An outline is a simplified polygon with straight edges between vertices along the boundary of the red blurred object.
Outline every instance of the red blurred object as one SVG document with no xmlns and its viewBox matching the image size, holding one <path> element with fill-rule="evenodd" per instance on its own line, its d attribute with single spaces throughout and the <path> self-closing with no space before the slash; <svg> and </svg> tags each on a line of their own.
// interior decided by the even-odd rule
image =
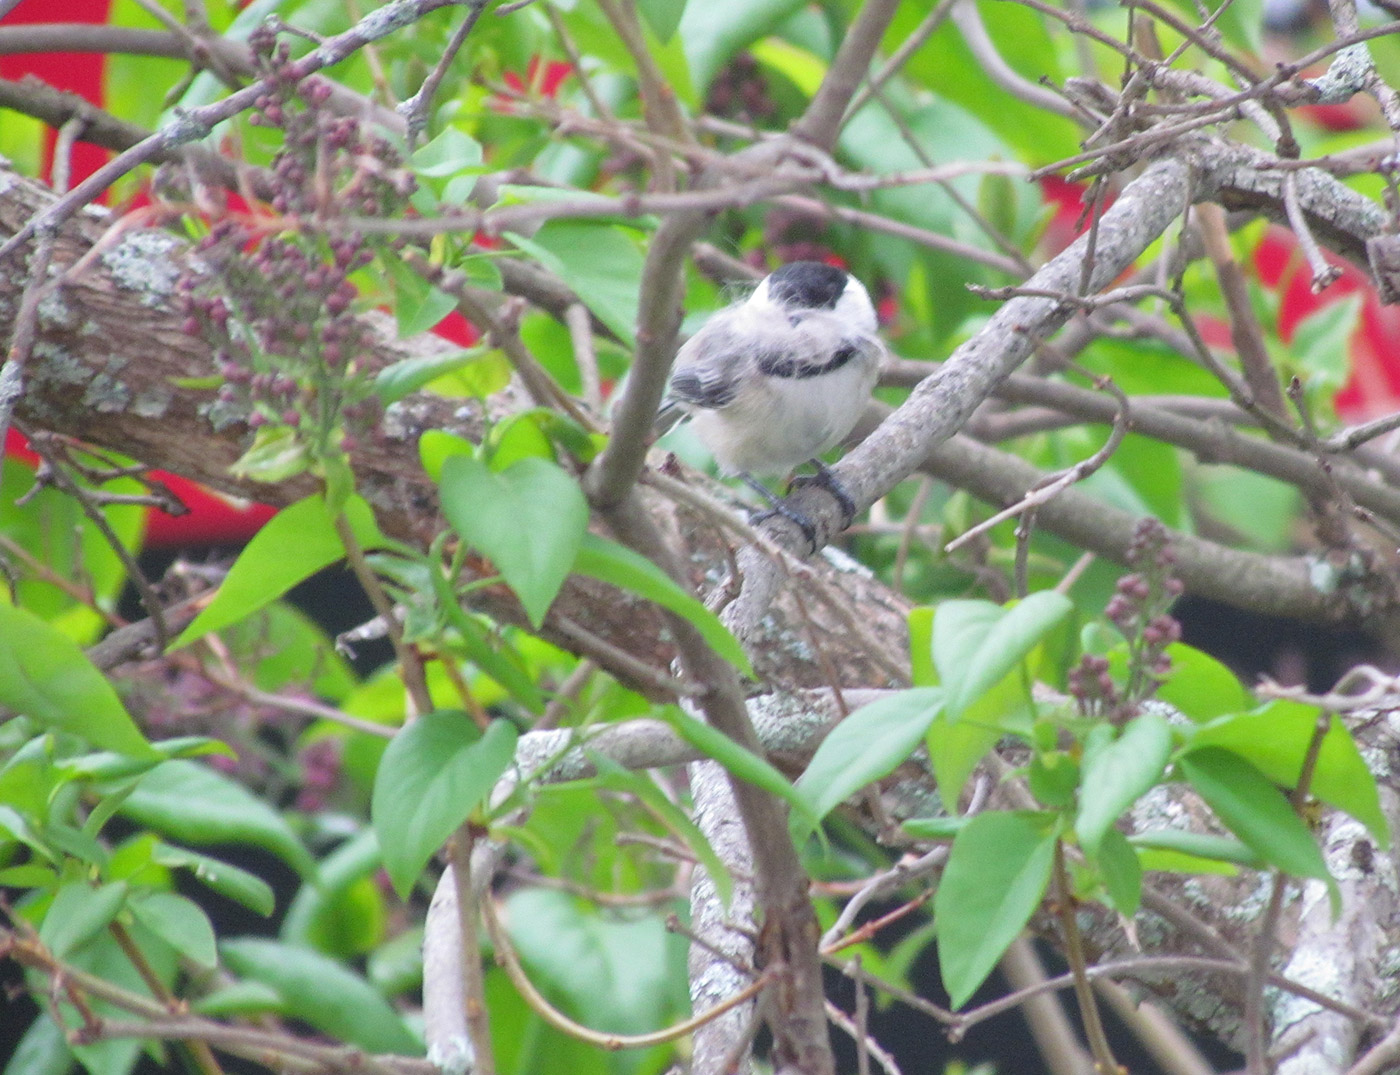
<svg viewBox="0 0 1400 1075">
<path fill-rule="evenodd" d="M 27 53 L 0 56 L 0 77 L 15 81 L 31 74 L 53 87 L 75 93 L 95 104 L 101 104 L 104 79 L 104 58 L 103 54 Z M 69 23 L 104 24 L 108 18 L 110 0 L 22 0 L 4 20 L 7 25 L 64 22 Z M 70 166 L 70 184 L 74 184 L 92 174 L 109 159 L 110 151 L 79 140 L 74 146 Z M 45 132 L 43 171 L 44 178 L 51 178 L 56 131 L 48 128 Z"/>
<path fill-rule="evenodd" d="M 170 548 L 227 543 L 234 544 L 248 540 L 277 510 L 271 506 L 224 497 L 188 479 L 162 471 L 150 471 L 149 478 L 164 483 L 190 511 L 177 517 L 155 509 L 149 510 L 145 535 L 145 548 Z M 10 428 L 7 432 L 3 456 L 31 467 L 36 467 L 40 458 L 29 446 L 22 434 Z"/>
<path fill-rule="evenodd" d="M 1360 328 L 1351 340 L 1352 377 L 1335 398 L 1339 412 L 1350 421 L 1366 420 L 1395 410 L 1400 404 L 1400 307 L 1381 305 L 1367 276 L 1348 262 L 1329 257 L 1329 261 L 1342 269 L 1342 276 L 1322 293 L 1313 295 L 1309 270 L 1293 235 L 1283 228 L 1272 227 L 1256 252 L 1255 261 L 1263 285 L 1282 292 L 1278 330 L 1283 339 L 1290 340 L 1299 322 L 1324 307 L 1359 291 L 1363 298 Z"/>
<path fill-rule="evenodd" d="M 572 67 L 565 61 L 550 61 L 545 66 L 543 72 L 540 71 L 540 59 L 534 56 L 529 63 L 525 78 L 514 72 L 504 72 L 503 81 L 514 90 L 524 92 L 535 86 L 545 97 L 553 97 L 557 92 L 560 85 L 572 72 Z"/>
</svg>

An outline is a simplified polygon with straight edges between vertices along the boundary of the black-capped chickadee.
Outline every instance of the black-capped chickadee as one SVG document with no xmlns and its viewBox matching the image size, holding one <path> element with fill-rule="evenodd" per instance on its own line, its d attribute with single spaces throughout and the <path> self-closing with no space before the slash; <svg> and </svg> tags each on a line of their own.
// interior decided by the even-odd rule
<svg viewBox="0 0 1400 1075">
<path fill-rule="evenodd" d="M 862 414 L 875 383 L 884 348 L 878 337 L 875 309 L 864 286 L 846 271 L 820 262 L 800 261 L 782 266 L 761 281 L 749 297 L 716 313 L 680 348 L 658 420 L 660 430 L 688 415 L 696 432 L 724 474 L 739 476 L 814 539 L 811 523 L 785 508 L 753 475 L 784 475 L 808 460 L 817 467 L 818 480 L 843 504 L 849 524 L 854 504 L 817 456 L 844 440 Z"/>
</svg>

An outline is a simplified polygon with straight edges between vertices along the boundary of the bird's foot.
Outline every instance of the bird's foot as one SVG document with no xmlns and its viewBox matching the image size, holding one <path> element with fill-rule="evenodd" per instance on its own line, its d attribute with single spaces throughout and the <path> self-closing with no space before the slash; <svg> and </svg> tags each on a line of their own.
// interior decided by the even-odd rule
<svg viewBox="0 0 1400 1075">
<path fill-rule="evenodd" d="M 821 460 L 814 459 L 810 461 L 816 469 L 816 474 L 811 476 L 801 476 L 793 478 L 789 487 L 789 493 L 793 490 L 804 486 L 813 485 L 823 488 L 837 501 L 842 511 L 842 530 L 846 529 L 853 523 L 856 513 L 856 507 L 853 499 L 833 472 Z"/>
<path fill-rule="evenodd" d="M 750 523 L 755 526 L 770 518 L 781 517 L 791 522 L 801 530 L 806 538 L 813 554 L 819 550 L 816 527 L 806 515 L 787 505 L 784 501 L 751 475 L 741 472 L 738 476 L 748 485 L 757 492 L 771 505 L 770 509 L 751 514 Z"/>
</svg>

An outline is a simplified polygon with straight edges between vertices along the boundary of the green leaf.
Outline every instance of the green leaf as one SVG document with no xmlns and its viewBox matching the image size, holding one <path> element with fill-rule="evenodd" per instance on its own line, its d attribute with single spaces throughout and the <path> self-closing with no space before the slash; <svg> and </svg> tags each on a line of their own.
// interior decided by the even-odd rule
<svg viewBox="0 0 1400 1075">
<path fill-rule="evenodd" d="M 796 783 L 796 790 L 807 804 L 811 815 L 819 820 L 859 789 L 891 772 L 914 751 L 941 709 L 945 693 L 940 687 L 907 689 L 877 700 L 849 714 L 822 741 L 808 766 Z"/>
<path fill-rule="evenodd" d="M 175 642 L 172 648 L 179 648 L 211 632 L 232 624 L 280 597 L 298 583 L 346 555 L 331 514 L 321 496 L 313 495 L 282 510 L 260 529 L 238 557 L 209 606 L 203 610 Z M 346 503 L 343 511 L 358 542 L 366 549 L 385 544 L 366 501 L 354 495 Z"/>
<path fill-rule="evenodd" d="M 76 1065 L 76 1061 L 67 1043 L 65 1034 L 47 1013 L 40 1012 L 15 1046 L 11 1057 L 3 1070 L 3 1075 L 68 1075 Z"/>
<path fill-rule="evenodd" d="M 911 835 L 922 839 L 939 840 L 952 840 L 971 819 L 967 816 L 934 816 L 932 817 L 911 819 L 903 823 L 902 827 Z"/>
<path fill-rule="evenodd" d="M 746 676 L 753 677 L 754 673 L 740 644 L 716 616 L 652 562 L 634 551 L 618 543 L 591 533 L 585 533 L 573 566 L 575 572 L 603 581 L 641 596 L 682 617 L 691 623 L 715 652 L 735 666 Z"/>
<path fill-rule="evenodd" d="M 1211 746 L 1192 750 L 1177 760 L 1177 767 L 1225 825 L 1267 862 L 1294 876 L 1331 880 L 1315 839 L 1286 798 L 1253 764 L 1227 750 Z"/>
<path fill-rule="evenodd" d="M 1321 715 L 1316 707 L 1280 698 L 1253 712 L 1226 716 L 1196 729 L 1189 742 L 1192 747 L 1209 745 L 1224 748 L 1248 760 L 1274 783 L 1290 789 L 1295 787 Z M 1322 739 L 1309 788 L 1310 795 L 1350 814 L 1363 824 L 1383 849 L 1389 846 L 1390 827 L 1380 805 L 1375 778 L 1343 722 L 1333 716 Z"/>
<path fill-rule="evenodd" d="M 628 229 L 597 221 L 577 220 L 554 220 L 541 227 L 532 238 L 509 234 L 511 242 L 565 280 L 589 309 L 621 340 L 631 340 L 636 330 L 639 291 L 644 261 L 643 254 Z"/>
<path fill-rule="evenodd" d="M 702 92 L 735 54 L 767 34 L 789 17 L 806 6 L 805 0 L 708 0 L 687 4 L 681 20 L 679 33 L 695 87 Z"/>
<path fill-rule="evenodd" d="M 686 7 L 686 0 L 638 0 L 637 8 L 660 43 L 665 43 L 670 41 L 679 26 Z"/>
<path fill-rule="evenodd" d="M 793 808 L 796 817 L 809 832 L 814 830 L 819 822 L 811 814 L 806 800 L 782 774 L 765 759 L 749 751 L 720 731 L 674 707 L 668 707 L 661 716 L 672 725 L 680 736 L 707 757 L 717 762 L 731 774 L 762 790 L 781 798 Z"/>
<path fill-rule="evenodd" d="M 660 916 L 606 917 L 571 894 L 540 888 L 525 888 L 510 895 L 505 921 L 511 940 L 532 977 L 571 1014 L 595 1030 L 618 1033 L 639 1033 L 657 1029 L 677 1014 L 684 1000 L 671 983 L 684 979 L 684 941 L 667 932 Z"/>
<path fill-rule="evenodd" d="M 61 885 L 49 907 L 39 931 L 40 940 L 60 959 L 64 959 L 107 927 L 116 917 L 127 897 L 128 887 L 124 881 L 94 887 L 83 880 Z"/>
<path fill-rule="evenodd" d="M 314 873 L 315 863 L 286 820 L 277 811 L 233 780 L 205 766 L 188 760 L 167 761 L 142 777 L 117 812 L 167 837 L 198 845 L 248 843 L 272 852 L 307 878 Z"/>
<path fill-rule="evenodd" d="M 303 473 L 310 467 L 312 459 L 307 447 L 294 428 L 284 425 L 267 425 L 258 429 L 250 446 L 229 468 L 232 475 L 266 483 L 282 482 Z"/>
<path fill-rule="evenodd" d="M 614 789 L 637 797 L 676 835 L 682 839 L 708 875 L 724 905 L 729 906 L 734 882 L 728 868 L 688 813 L 669 798 L 659 787 L 650 773 L 626 769 L 619 762 L 589 750 L 585 749 L 599 775 L 597 779 L 598 786 Z"/>
<path fill-rule="evenodd" d="M 331 1037 L 374 1053 L 420 1054 L 423 1047 L 392 1006 L 363 979 L 335 961 L 309 950 L 262 939 L 241 938 L 224 942 L 219 948 L 224 961 L 234 973 L 275 990 L 281 1000 L 280 1013 L 303 1021 Z"/>
<path fill-rule="evenodd" d="M 435 482 L 440 482 L 442 468 L 447 459 L 457 455 L 475 456 L 478 447 L 472 442 L 461 436 L 442 430 L 427 430 L 420 436 L 418 444 L 420 461 L 426 474 Z"/>
<path fill-rule="evenodd" d="M 1014 669 L 988 690 L 955 720 L 949 718 L 946 710 L 929 726 L 926 742 L 941 801 L 950 813 L 956 812 L 960 796 L 967 779 L 990 749 L 1005 735 L 1013 731 L 1025 733 L 1029 702 L 1020 669 Z"/>
<path fill-rule="evenodd" d="M 431 283 L 421 274 L 395 255 L 381 250 L 379 258 L 394 288 L 394 309 L 399 337 L 406 339 L 431 329 L 456 308 L 457 300 Z"/>
<path fill-rule="evenodd" d="M 387 406 L 424 387 L 437 378 L 460 370 L 493 354 L 494 350 L 484 347 L 474 347 L 440 354 L 403 359 L 380 370 L 375 379 L 375 391 L 381 403 Z"/>
<path fill-rule="evenodd" d="M 443 461 L 441 487 L 442 510 L 451 525 L 471 545 L 492 560 L 519 599 L 533 625 L 538 628 L 573 565 L 588 522 L 588 504 L 577 482 L 555 464 L 539 458 L 523 458 L 501 472 L 494 472 L 484 462 L 468 456 L 452 456 Z"/>
<path fill-rule="evenodd" d="M 183 896 L 171 892 L 143 891 L 132 895 L 127 905 L 137 920 L 187 958 L 200 965 L 212 969 L 217 966 L 217 946 L 213 928 L 206 914 L 197 904 Z"/>
<path fill-rule="evenodd" d="M 1111 905 L 1120 914 L 1129 919 L 1136 913 L 1141 899 L 1142 867 L 1134 847 L 1118 829 L 1111 829 L 1105 833 L 1098 850 L 1097 866 Z"/>
<path fill-rule="evenodd" d="M 481 144 L 456 127 L 448 126 L 437 136 L 414 152 L 409 159 L 409 166 L 420 175 L 431 178 L 444 178 L 481 165 L 483 158 L 483 150 Z"/>
<path fill-rule="evenodd" d="M 42 725 L 75 734 L 93 745 L 128 755 L 147 758 L 157 756 L 129 716 L 112 686 L 88 659 L 77 644 L 31 612 L 6 604 L 0 604 L 0 705 Z"/>
<path fill-rule="evenodd" d="M 366 950 L 379 940 L 378 935 L 366 945 L 353 943 L 355 938 L 347 936 L 366 917 L 355 899 L 355 889 L 378 868 L 382 860 L 377 837 L 373 830 L 367 827 L 320 861 L 315 882 L 303 885 L 288 907 L 278 936 L 282 941 L 341 955 L 354 955 Z"/>
<path fill-rule="evenodd" d="M 915 687 L 925 687 L 937 685 L 938 679 L 932 656 L 933 625 L 936 613 L 934 607 L 920 606 L 910 610 L 907 616 L 911 659 L 911 679 Z"/>
<path fill-rule="evenodd" d="M 486 674 L 508 691 L 513 697 L 533 713 L 542 713 L 545 707 L 544 699 L 534 679 L 522 665 L 518 657 L 508 645 L 498 650 L 493 644 L 487 627 L 463 608 L 442 568 L 434 565 L 429 572 L 439 607 L 457 634 L 457 640 L 466 656 Z"/>
<path fill-rule="evenodd" d="M 1358 327 L 1362 305 L 1362 295 L 1353 294 L 1322 306 L 1299 322 L 1294 332 L 1290 349 L 1309 389 L 1318 392 L 1333 393 L 1343 385 L 1351 374 L 1350 361 L 1351 351 L 1350 342 Z"/>
<path fill-rule="evenodd" d="M 400 731 L 385 751 L 374 783 L 370 815 L 383 856 L 384 866 L 400 896 L 406 898 L 429 858 L 486 798 L 514 758 L 518 731 L 508 720 L 495 720 L 481 733 L 466 714 L 450 711 L 426 713 Z"/>
<path fill-rule="evenodd" d="M 933 903 L 941 976 L 954 1008 L 961 1007 L 985 980 L 1009 945 L 1020 933 L 1044 896 L 1052 871 L 1056 836 L 1053 814 L 1025 812 L 987 812 L 971 818 L 955 838 Z"/>
<path fill-rule="evenodd" d="M 1165 650 L 1172 663 L 1171 674 L 1156 692 L 1156 696 L 1176 708 L 1187 717 L 1198 722 L 1241 711 L 1250 705 L 1249 696 L 1238 679 L 1228 667 L 1202 651 L 1182 643 L 1173 643 Z"/>
<path fill-rule="evenodd" d="M 1242 842 L 1234 838 L 1174 829 L 1151 829 L 1128 837 L 1129 842 L 1135 846 L 1147 850 L 1158 850 L 1174 852 L 1200 859 L 1209 859 L 1238 864 L 1259 869 L 1265 864 L 1258 854 Z"/>
<path fill-rule="evenodd" d="M 1126 810 L 1160 780 L 1168 762 L 1172 744 L 1172 732 L 1165 719 L 1156 713 L 1144 712 L 1126 725 L 1115 741 L 1085 757 L 1078 814 L 1075 825 L 1077 836 L 1086 854 L 1092 859 L 1097 856 L 1103 839 Z"/>
<path fill-rule="evenodd" d="M 962 712 L 1016 667 L 1051 629 L 1068 615 L 1073 605 L 1067 597 L 1051 590 L 1035 593 L 1006 610 L 984 601 L 949 600 L 938 607 L 934 620 L 933 657 L 948 697 L 945 713 L 954 722 Z"/>
<path fill-rule="evenodd" d="M 803 93 L 809 97 L 814 96 L 819 88 L 827 70 L 826 62 L 810 51 L 775 36 L 770 36 L 755 43 L 750 50 L 755 59 L 760 63 L 784 75 Z"/>
<path fill-rule="evenodd" d="M 275 908 L 275 896 L 271 886 L 252 873 L 218 859 L 164 843 L 158 843 L 152 851 L 152 860 L 155 864 L 167 867 L 188 869 L 196 879 L 215 892 L 265 917 L 270 916 Z"/>
</svg>

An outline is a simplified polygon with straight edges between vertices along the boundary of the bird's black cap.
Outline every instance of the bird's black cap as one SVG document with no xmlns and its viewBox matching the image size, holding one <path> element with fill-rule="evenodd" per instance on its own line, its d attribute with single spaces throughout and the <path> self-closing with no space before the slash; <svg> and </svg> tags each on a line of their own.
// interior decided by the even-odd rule
<svg viewBox="0 0 1400 1075">
<path fill-rule="evenodd" d="M 848 282 L 848 274 L 843 270 L 821 262 L 809 261 L 797 261 L 781 266 L 768 277 L 768 297 L 775 304 L 791 308 L 834 309 Z"/>
</svg>

